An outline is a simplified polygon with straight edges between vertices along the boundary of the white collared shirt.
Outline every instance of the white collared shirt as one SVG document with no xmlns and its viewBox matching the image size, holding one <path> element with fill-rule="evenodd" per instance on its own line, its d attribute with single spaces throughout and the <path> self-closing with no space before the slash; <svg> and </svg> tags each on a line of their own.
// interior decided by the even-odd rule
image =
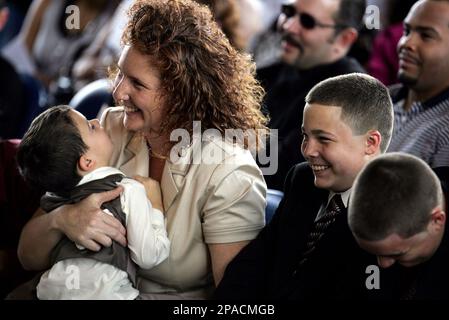
<svg viewBox="0 0 449 320">
<path fill-rule="evenodd" d="M 108 264 L 91 259 L 82 258 L 60 260 L 43 274 L 37 287 L 37 294 L 39 299 L 50 300 L 60 299 L 69 300 L 73 299 L 90 300 L 94 299 L 109 300 L 131 300 L 136 298 L 139 293 L 132 285 L 126 272 Z M 117 184 L 123 186 L 124 190 L 120 196 L 121 206 L 126 219 L 127 238 L 131 259 L 142 268 L 151 268 L 159 264 L 167 258 L 169 253 L 170 242 L 167 235 L 164 215 L 160 210 L 153 208 L 147 198 L 144 186 L 137 181 L 125 177 Z M 124 174 L 120 171 L 111 167 L 101 167 L 87 174 L 79 182 L 78 186 L 95 180 L 101 179 L 113 174 Z M 67 284 L 73 270 L 77 272 L 77 283 L 73 288 Z M 82 247 L 76 246 L 82 251 Z M 111 214 L 104 210 L 106 214 Z"/>
</svg>

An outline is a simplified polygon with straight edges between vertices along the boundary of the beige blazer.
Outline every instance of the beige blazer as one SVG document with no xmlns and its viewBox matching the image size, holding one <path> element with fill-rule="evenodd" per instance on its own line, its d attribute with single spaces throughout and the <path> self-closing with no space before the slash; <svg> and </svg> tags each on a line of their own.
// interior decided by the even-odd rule
<svg viewBox="0 0 449 320">
<path fill-rule="evenodd" d="M 139 290 L 149 298 L 208 298 L 213 290 L 213 282 L 209 252 L 206 244 L 219 243 L 229 243 L 254 239 L 264 225 L 266 186 L 263 176 L 249 151 L 224 143 L 216 143 L 212 139 L 204 138 L 193 142 L 178 153 L 178 161 L 167 160 L 163 172 L 161 184 L 168 234 L 171 244 L 169 258 L 155 268 L 139 271 Z M 148 176 L 149 155 L 144 138 L 140 134 L 127 131 L 123 125 L 123 108 L 110 108 L 104 112 L 101 122 L 109 133 L 114 143 L 114 151 L 111 164 L 130 176 L 137 175 Z M 221 161 L 211 161 L 207 156 L 221 154 Z"/>
</svg>

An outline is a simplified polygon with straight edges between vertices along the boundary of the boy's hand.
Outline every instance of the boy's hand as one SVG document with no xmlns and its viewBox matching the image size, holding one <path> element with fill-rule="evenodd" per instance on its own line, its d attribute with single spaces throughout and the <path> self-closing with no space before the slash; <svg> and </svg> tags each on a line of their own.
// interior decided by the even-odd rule
<svg viewBox="0 0 449 320">
<path fill-rule="evenodd" d="M 147 195 L 147 197 L 151 203 L 153 207 L 163 212 L 164 213 L 160 183 L 157 181 L 153 179 L 148 177 L 143 177 L 138 175 L 133 177 L 136 180 L 144 185 Z"/>
</svg>

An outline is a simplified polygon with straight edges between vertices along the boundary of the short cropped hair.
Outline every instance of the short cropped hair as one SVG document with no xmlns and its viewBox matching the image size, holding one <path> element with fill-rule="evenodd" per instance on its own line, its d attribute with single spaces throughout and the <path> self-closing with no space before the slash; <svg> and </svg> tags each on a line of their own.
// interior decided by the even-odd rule
<svg viewBox="0 0 449 320">
<path fill-rule="evenodd" d="M 393 104 L 387 88 L 378 80 L 368 75 L 359 73 L 353 73 L 330 78 L 319 83 L 313 87 L 306 97 L 306 103 L 311 104 L 316 103 L 329 106 L 337 106 L 342 108 L 341 119 L 350 126 L 354 135 L 359 135 L 364 134 L 370 130 L 377 130 L 381 133 L 382 137 L 380 148 L 381 152 L 385 152 L 390 142 L 393 128 Z"/>
<path fill-rule="evenodd" d="M 431 213 L 434 208 L 443 205 L 443 193 L 440 181 L 436 175 L 425 162 L 414 156 L 403 153 L 388 153 L 378 157 L 367 164 L 355 180 L 351 196 L 348 212 L 348 220 L 350 228 L 356 237 L 370 241 L 376 241 L 384 239 L 394 233 L 404 238 L 408 238 L 424 230 L 431 219 Z"/>
<path fill-rule="evenodd" d="M 59 194 L 66 194 L 76 186 L 81 179 L 77 171 L 77 164 L 80 157 L 89 149 L 82 139 L 80 133 L 69 114 L 70 107 L 66 106 L 57 106 L 48 109 L 37 117 L 33 122 L 20 143 L 17 155 L 17 159 L 20 171 L 26 181 L 39 190 L 53 192 Z"/>
<path fill-rule="evenodd" d="M 361 29 L 363 25 L 363 19 L 366 9 L 366 0 L 341 0 L 340 3 L 339 8 L 335 17 L 334 16 L 334 20 L 337 25 L 341 25 L 354 28 L 357 30 Z"/>
</svg>

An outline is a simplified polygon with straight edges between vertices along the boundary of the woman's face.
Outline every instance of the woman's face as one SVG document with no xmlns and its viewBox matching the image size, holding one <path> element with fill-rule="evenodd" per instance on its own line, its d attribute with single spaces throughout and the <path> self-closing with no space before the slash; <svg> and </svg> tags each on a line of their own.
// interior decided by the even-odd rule
<svg viewBox="0 0 449 320">
<path fill-rule="evenodd" d="M 125 46 L 118 63 L 119 71 L 114 82 L 113 96 L 117 104 L 124 107 L 125 114 L 124 121 L 125 128 L 131 131 L 144 131 L 145 133 L 158 132 L 163 118 L 164 101 L 160 94 L 160 75 L 157 69 L 150 65 L 151 58 L 147 55 L 142 54 L 131 46 Z"/>
</svg>

